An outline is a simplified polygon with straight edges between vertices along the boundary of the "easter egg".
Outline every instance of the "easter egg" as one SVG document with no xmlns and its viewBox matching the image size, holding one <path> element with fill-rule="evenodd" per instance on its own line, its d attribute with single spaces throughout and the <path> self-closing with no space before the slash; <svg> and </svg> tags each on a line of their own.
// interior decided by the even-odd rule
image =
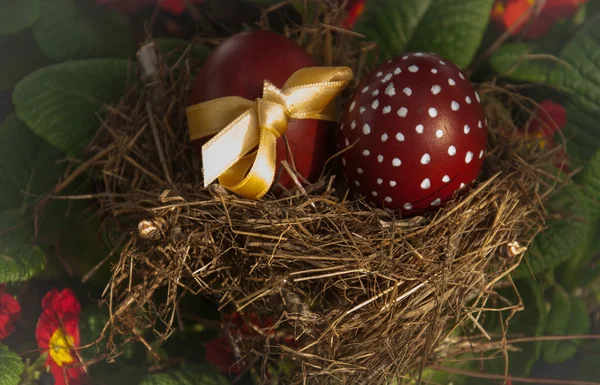
<svg viewBox="0 0 600 385">
<path fill-rule="evenodd" d="M 300 45 L 281 35 L 266 31 L 250 31 L 236 34 L 226 40 L 213 50 L 200 69 L 194 82 L 189 100 L 190 105 L 228 96 L 238 96 L 251 100 L 262 97 L 263 85 L 266 79 L 281 89 L 291 74 L 302 68 L 316 66 L 315 61 Z M 314 181 L 320 174 L 325 162 L 331 154 L 332 141 L 335 134 L 335 125 L 321 120 L 309 119 L 290 119 L 287 130 L 284 135 L 285 139 L 279 138 L 277 144 L 277 167 L 280 167 L 281 161 L 286 160 L 307 180 Z M 292 187 L 293 183 L 288 173 L 284 171 L 279 182 L 286 187 Z M 197 154 L 201 155 L 201 146 L 211 138 L 202 138 L 192 142 Z"/>
<path fill-rule="evenodd" d="M 456 191 L 465 188 L 477 178 L 482 168 L 487 144 L 487 123 L 479 95 L 458 66 L 434 54 L 416 52 L 398 56 L 381 65 L 365 77 L 347 103 L 338 130 L 338 149 L 348 149 L 342 155 L 343 170 L 352 189 L 379 207 L 401 210 L 403 214 L 421 213 L 435 209 L 451 199 Z"/>
</svg>

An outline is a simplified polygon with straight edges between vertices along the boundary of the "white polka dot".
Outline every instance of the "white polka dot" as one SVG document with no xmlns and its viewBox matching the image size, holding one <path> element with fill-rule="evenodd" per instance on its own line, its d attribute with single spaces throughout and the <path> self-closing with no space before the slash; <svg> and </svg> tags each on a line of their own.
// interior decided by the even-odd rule
<svg viewBox="0 0 600 385">
<path fill-rule="evenodd" d="M 356 180 L 354 182 L 355 186 L 360 187 L 360 182 Z"/>
<path fill-rule="evenodd" d="M 351 123 L 351 129 L 354 130 L 356 126 L 356 122 L 354 119 Z"/>
<path fill-rule="evenodd" d="M 403 93 L 407 95 L 408 96 L 409 96 L 413 93 L 412 92 L 411 88 L 407 87 L 403 89 Z"/>
<path fill-rule="evenodd" d="M 397 75 L 401 73 L 402 72 L 400 68 L 398 67 L 394 70 L 394 74 Z"/>
<path fill-rule="evenodd" d="M 484 150 L 480 150 L 479 157 L 480 160 L 482 158 L 484 154 Z"/>
<path fill-rule="evenodd" d="M 361 91 L 363 94 L 367 92 L 369 88 L 369 86 L 365 86 Z"/>
<path fill-rule="evenodd" d="M 420 56 L 418 57 L 423 56 L 423 53 L 419 52 L 418 52 L 413 55 L 415 56 Z"/>
<path fill-rule="evenodd" d="M 393 201 L 391 197 L 385 197 L 384 200 L 385 202 L 390 203 Z"/>
<path fill-rule="evenodd" d="M 482 123 L 480 120 L 478 123 L 478 127 L 481 128 L 482 128 Z"/>
<path fill-rule="evenodd" d="M 451 145 L 448 149 L 448 153 L 450 156 L 454 156 L 456 154 L 456 150 L 455 146 Z"/>
<path fill-rule="evenodd" d="M 438 85 L 434 85 L 433 87 L 432 85 L 431 92 L 435 95 L 436 95 L 440 93 L 441 91 L 441 87 Z"/>
<path fill-rule="evenodd" d="M 375 97 L 376 96 L 379 94 L 379 90 L 377 89 L 371 92 L 371 96 Z"/>
<path fill-rule="evenodd" d="M 442 180 L 444 183 L 448 183 L 450 181 L 450 177 L 448 175 L 444 175 L 444 178 L 443 176 Z"/>
<path fill-rule="evenodd" d="M 461 183 L 459 189 L 462 189 L 467 186 L 463 183 Z"/>
<path fill-rule="evenodd" d="M 458 111 L 460 107 L 459 103 L 455 101 L 452 101 L 451 104 L 451 109 L 454 111 Z"/>
<path fill-rule="evenodd" d="M 385 114 L 389 114 L 387 113 L 391 112 L 391 106 L 386 106 L 382 109 L 382 113 Z"/>
<path fill-rule="evenodd" d="M 402 133 L 398 132 L 395 137 L 397 141 L 404 141 L 405 139 L 404 135 Z"/>
<path fill-rule="evenodd" d="M 459 76 L 462 80 L 466 80 L 462 72 L 459 72 Z"/>
<path fill-rule="evenodd" d="M 421 182 L 420 187 L 423 189 L 429 189 L 431 186 L 430 180 L 427 178 L 426 178 Z"/>
<path fill-rule="evenodd" d="M 440 60 L 439 63 L 443 65 L 447 64 L 444 62 L 445 61 Z"/>
<path fill-rule="evenodd" d="M 456 82 L 451 78 L 449 78 L 448 81 L 449 85 L 452 86 L 456 85 Z"/>
<path fill-rule="evenodd" d="M 436 137 L 439 138 L 443 137 L 444 133 L 443 130 L 439 129 L 437 130 L 436 131 Z"/>
<path fill-rule="evenodd" d="M 385 133 L 381 135 L 381 140 L 382 142 L 386 142 L 388 139 L 388 135 L 389 134 Z"/>
<path fill-rule="evenodd" d="M 408 56 L 406 55 L 402 57 L 403 60 L 407 60 L 408 58 Z"/>
<path fill-rule="evenodd" d="M 472 101 L 470 97 L 468 96 L 466 96 L 465 100 L 467 104 L 471 104 Z"/>
<path fill-rule="evenodd" d="M 379 178 L 377 178 L 377 180 L 376 180 L 378 185 L 381 185 L 383 183 L 383 179 Z"/>
<path fill-rule="evenodd" d="M 389 180 L 391 181 L 389 183 L 391 187 L 395 187 L 397 184 L 397 182 L 393 180 Z"/>
<path fill-rule="evenodd" d="M 392 165 L 395 167 L 399 167 L 401 164 L 401 160 L 398 158 L 394 158 L 392 161 Z"/>
<path fill-rule="evenodd" d="M 363 126 L 362 130 L 365 135 L 369 135 L 371 131 L 371 129 L 369 125 L 370 124 L 365 123 Z"/>
<path fill-rule="evenodd" d="M 360 107 L 359 111 L 361 115 L 362 114 L 366 111 L 366 108 L 364 107 Z"/>
<path fill-rule="evenodd" d="M 408 69 L 411 73 L 415 73 L 419 70 L 418 66 L 414 65 L 412 65 L 408 67 Z"/>
<path fill-rule="evenodd" d="M 428 109 L 428 113 L 430 117 L 434 118 L 436 117 L 438 113 L 436 109 L 432 107 Z"/>
<path fill-rule="evenodd" d="M 468 151 L 466 155 L 465 160 L 466 163 L 470 163 L 472 161 L 474 154 L 472 152 Z"/>
<path fill-rule="evenodd" d="M 476 91 L 475 93 L 476 98 L 479 104 L 480 103 L 481 103 L 480 97 L 478 93 Z"/>
<path fill-rule="evenodd" d="M 357 168 L 357 170 L 356 170 L 358 174 L 363 174 L 364 172 L 365 171 L 361 168 Z"/>
<path fill-rule="evenodd" d="M 424 131 L 424 126 L 422 124 L 418 124 L 416 127 L 416 132 L 420 134 L 422 134 Z"/>
<path fill-rule="evenodd" d="M 390 83 L 387 87 L 385 91 L 385 94 L 391 97 L 396 95 L 396 91 L 393 83 Z"/>
<path fill-rule="evenodd" d="M 434 74 L 437 74 L 438 70 L 434 68 L 432 70 L 431 68 L 431 72 Z"/>
<path fill-rule="evenodd" d="M 350 143 L 349 142 L 348 138 L 346 138 L 345 141 L 345 147 L 348 147 Z"/>
<path fill-rule="evenodd" d="M 342 163 L 345 167 L 347 163 L 345 158 L 342 158 Z"/>
<path fill-rule="evenodd" d="M 340 127 L 340 131 L 343 131 L 344 127 L 344 123 L 341 123 Z"/>
<path fill-rule="evenodd" d="M 379 77 L 381 77 L 383 74 L 384 73 L 380 71 L 378 72 L 377 72 L 376 76 Z"/>
<path fill-rule="evenodd" d="M 379 104 L 379 103 L 378 99 L 375 99 L 372 104 L 371 106 L 374 110 L 378 108 Z"/>
<path fill-rule="evenodd" d="M 464 128 L 464 133 L 467 134 L 470 132 L 470 127 L 469 125 L 465 125 Z"/>
<path fill-rule="evenodd" d="M 402 108 L 398 109 L 397 114 L 398 116 L 403 117 L 403 118 L 407 116 L 408 109 L 404 107 L 400 107 Z"/>
<path fill-rule="evenodd" d="M 485 119 L 485 124 L 487 128 L 488 125 L 488 121 L 487 116 Z"/>
<path fill-rule="evenodd" d="M 350 112 L 353 111 L 353 110 L 355 107 L 356 102 L 354 101 L 353 101 L 350 106 L 349 109 Z"/>
<path fill-rule="evenodd" d="M 403 207 L 405 210 L 412 210 L 412 204 L 407 202 L 407 203 L 404 204 Z"/>
<path fill-rule="evenodd" d="M 384 159 L 383 154 L 382 156 L 381 154 L 377 156 L 377 159 L 379 163 L 382 163 Z"/>
<path fill-rule="evenodd" d="M 366 150 L 363 150 L 362 154 L 365 156 L 369 156 L 370 155 L 370 151 L 368 149 L 364 149 Z"/>
<path fill-rule="evenodd" d="M 393 73 L 389 73 L 382 79 L 382 83 L 385 83 L 391 79 L 393 75 L 391 74 Z"/>
<path fill-rule="evenodd" d="M 420 163 L 421 161 L 421 164 L 425 165 L 430 163 L 431 159 L 430 155 L 427 153 L 425 153 L 422 157 Z"/>
<path fill-rule="evenodd" d="M 376 191 L 372 191 L 371 193 L 373 197 L 377 197 L 378 193 Z"/>
<path fill-rule="evenodd" d="M 431 202 L 431 206 L 439 206 L 441 204 L 441 200 L 440 198 L 436 198 L 435 200 Z"/>
</svg>

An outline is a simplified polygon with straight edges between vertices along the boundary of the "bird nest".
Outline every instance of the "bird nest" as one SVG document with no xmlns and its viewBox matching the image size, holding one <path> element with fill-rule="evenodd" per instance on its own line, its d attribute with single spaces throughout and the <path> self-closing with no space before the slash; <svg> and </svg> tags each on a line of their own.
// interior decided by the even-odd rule
<svg viewBox="0 0 600 385">
<path fill-rule="evenodd" d="M 555 184 L 552 153 L 528 142 L 514 123 L 516 111 L 526 112 L 524 122 L 531 117 L 531 101 L 490 83 L 477 85 L 490 126 L 487 156 L 481 176 L 471 189 L 456 196 L 450 203 L 430 214 L 403 219 L 398 213 L 373 208 L 349 192 L 336 167 L 338 157 L 332 157 L 318 182 L 289 189 L 277 186 L 261 200 L 248 200 L 232 194 L 216 184 L 203 188 L 199 161 L 188 140 L 185 109 L 197 63 L 189 55 L 190 49 L 156 56 L 151 43 L 140 50 L 140 82 L 134 82 L 118 105 L 111 106 L 85 156 L 96 172 L 99 191 L 95 197 L 118 256 L 104 297 L 111 310 L 110 332 L 134 334 L 152 350 L 156 345 L 138 332 L 151 327 L 157 340 L 164 340 L 180 326 L 179 304 L 184 295 L 204 295 L 216 300 L 224 314 L 237 311 L 254 332 L 238 334 L 224 316 L 223 327 L 241 368 L 255 368 L 265 376 L 272 365 L 284 363 L 292 367 L 287 383 L 380 384 L 395 378 L 410 378 L 454 349 L 464 349 L 466 338 L 454 332 L 469 329 L 469 346 L 475 346 L 481 336 L 489 337 L 479 320 L 490 307 L 496 288 L 520 262 L 524 249 L 544 225 L 543 203 Z M 286 32 L 306 47 L 322 65 L 350 65 L 355 70 L 355 86 L 364 70 L 365 46 L 358 37 L 321 22 Z M 258 316 L 274 320 L 264 327 L 250 321 Z M 288 164 L 282 172 L 295 172 Z"/>
</svg>

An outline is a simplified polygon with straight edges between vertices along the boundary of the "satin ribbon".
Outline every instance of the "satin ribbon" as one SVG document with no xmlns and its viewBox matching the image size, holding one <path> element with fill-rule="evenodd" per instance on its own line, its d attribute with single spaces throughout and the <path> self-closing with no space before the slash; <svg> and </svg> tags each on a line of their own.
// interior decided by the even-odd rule
<svg viewBox="0 0 600 385">
<path fill-rule="evenodd" d="M 281 90 L 268 81 L 264 82 L 262 97 L 253 101 L 235 96 L 230 96 L 211 100 L 188 107 L 186 111 L 190 140 L 195 140 L 213 136 L 202 148 L 202 156 L 204 184 L 206 187 L 216 179 L 227 189 L 246 198 L 258 199 L 265 195 L 273 183 L 276 170 L 276 140 L 287 131 L 289 119 L 317 119 L 331 121 L 336 121 L 334 99 L 346 86 L 352 78 L 352 70 L 348 67 L 307 67 L 297 71 L 289 77 Z"/>
</svg>

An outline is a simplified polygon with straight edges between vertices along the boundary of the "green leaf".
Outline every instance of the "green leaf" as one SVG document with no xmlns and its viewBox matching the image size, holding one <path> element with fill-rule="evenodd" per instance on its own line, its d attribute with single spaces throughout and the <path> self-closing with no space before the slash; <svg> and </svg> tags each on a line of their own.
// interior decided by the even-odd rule
<svg viewBox="0 0 600 385">
<path fill-rule="evenodd" d="M 554 268 L 576 255 L 586 244 L 588 234 L 591 224 L 588 217 L 588 211 L 585 196 L 579 187 L 572 184 L 567 186 L 553 197 L 548 208 L 549 212 L 562 215 L 562 218 L 548 220 L 547 224 L 548 228 L 536 237 L 525 255 L 525 259 L 511 275 L 515 278 L 528 277 Z"/>
<path fill-rule="evenodd" d="M 404 52 L 408 49 L 415 51 L 432 51 L 438 53 L 462 67 L 469 66 L 480 44 L 489 21 L 490 12 L 493 0 L 370 0 L 366 5 L 365 11 L 355 28 L 370 39 L 374 39 L 380 47 L 383 61 Z"/>
<path fill-rule="evenodd" d="M 567 324 L 561 325 L 562 329 L 557 327 L 555 330 L 547 330 L 549 335 L 560 335 L 565 336 L 586 334 L 590 329 L 590 316 L 587 311 L 584 301 L 579 298 L 571 296 L 568 300 L 570 304 L 570 311 L 567 318 Z M 582 344 L 582 340 L 568 340 L 564 341 L 544 341 L 544 360 L 550 364 L 555 364 L 566 361 L 575 355 L 577 351 L 577 347 Z"/>
<path fill-rule="evenodd" d="M 600 146 L 600 128 L 597 124 L 600 119 L 600 108 L 588 108 L 577 102 L 572 102 L 567 105 L 567 125 L 563 130 L 565 137 L 570 138 L 567 144 L 567 151 L 572 160 L 578 164 L 583 160 L 583 164 L 592 157 Z"/>
<path fill-rule="evenodd" d="M 40 15 L 40 5 L 38 0 L 20 0 L 16 1 L 3 1 L 0 5 L 0 35 L 9 35 L 19 32 L 33 24 Z"/>
<path fill-rule="evenodd" d="M 129 64 L 127 60 L 117 59 L 89 59 L 87 60 L 70 61 L 44 68 L 34 72 L 17 84 L 13 94 L 13 99 L 18 117 L 27 124 L 31 130 L 59 149 L 72 156 L 78 156 L 81 150 L 85 148 L 94 134 L 99 124 L 96 114 L 104 104 L 115 103 L 123 93 L 128 76 Z"/>
<path fill-rule="evenodd" d="M 598 364 L 600 361 L 600 340 L 597 340 L 591 344 L 590 344 L 585 347 L 585 354 L 581 354 L 581 362 L 577 374 L 577 380 L 586 381 L 590 381 L 597 382 L 600 377 L 600 365 Z"/>
<path fill-rule="evenodd" d="M 23 372 L 24 368 L 24 364 L 20 357 L 16 353 L 9 351 L 8 347 L 0 344 L 0 385 L 18 385 L 20 381 L 20 377 Z"/>
<path fill-rule="evenodd" d="M 561 287 L 556 285 L 554 289 L 550 310 L 547 321 L 545 331 L 545 335 L 558 336 L 564 334 L 569 324 L 569 320 L 571 312 L 571 302 L 568 293 Z M 551 363 L 557 363 L 563 360 L 557 358 L 561 357 L 559 353 L 560 347 L 560 341 L 545 341 L 543 344 L 543 357 L 546 362 Z"/>
<path fill-rule="evenodd" d="M 24 281 L 38 274 L 43 270 L 45 263 L 45 258 L 43 252 L 38 248 L 32 246 L 33 228 L 32 218 L 23 216 L 20 212 L 14 211 L 0 211 L 0 283 Z"/>
<path fill-rule="evenodd" d="M 97 6 L 90 2 L 82 2 L 74 0 L 53 0 L 40 2 L 41 17 L 33 26 L 34 35 L 43 52 L 50 58 L 58 62 L 72 59 L 93 58 L 124 58 L 135 53 L 135 46 L 130 36 L 125 19 L 103 7 Z"/>
<path fill-rule="evenodd" d="M 196 366 L 190 366 L 182 368 L 183 369 L 148 376 L 141 381 L 139 385 L 228 385 L 229 383 L 225 377 L 218 373 L 211 367 L 207 365 L 198 365 Z"/>
<path fill-rule="evenodd" d="M 600 151 L 596 151 L 596 152 L 585 166 L 582 172 L 576 176 L 577 182 L 583 187 L 587 197 L 588 197 L 588 207 L 590 211 L 590 215 L 594 218 L 600 218 Z"/>
<path fill-rule="evenodd" d="M 488 25 L 493 0 L 434 0 L 418 26 L 409 45 L 409 51 L 429 51 L 437 53 L 464 68 L 470 64 L 481 43 L 485 31 Z"/>
<path fill-rule="evenodd" d="M 46 65 L 49 63 L 48 59 L 42 54 L 29 29 L 15 35 L 4 37 L 0 35 L 0 52 L 10 53 L 10 60 L 0 60 L 0 91 L 12 89 L 18 81 L 31 72 L 36 69 Z"/>
</svg>

